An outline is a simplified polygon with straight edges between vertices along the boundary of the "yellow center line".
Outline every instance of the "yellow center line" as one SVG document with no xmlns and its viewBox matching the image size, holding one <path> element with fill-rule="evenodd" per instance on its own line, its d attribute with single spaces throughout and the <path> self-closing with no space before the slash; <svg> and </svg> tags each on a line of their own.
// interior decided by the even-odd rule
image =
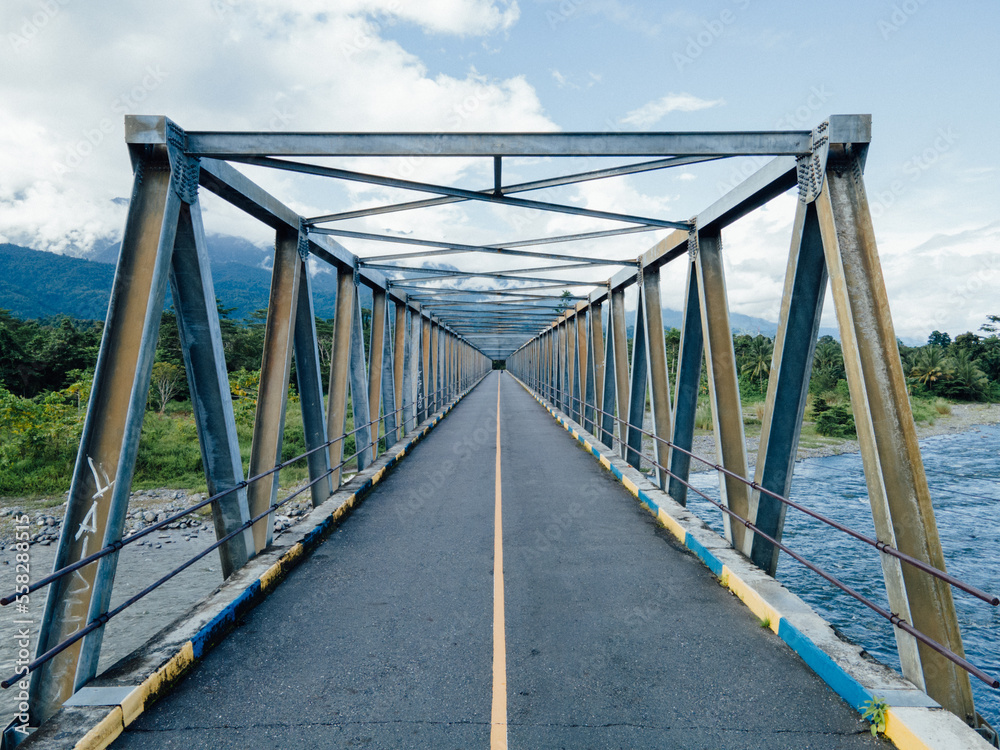
<svg viewBox="0 0 1000 750">
<path fill-rule="evenodd" d="M 495 494 L 494 598 L 493 647 L 493 671 L 491 733 L 491 750 L 507 750 L 507 696 L 503 566 L 501 486 L 500 409 L 500 379 L 498 375 L 497 405 L 496 416 L 497 424 L 496 439 Z"/>
</svg>

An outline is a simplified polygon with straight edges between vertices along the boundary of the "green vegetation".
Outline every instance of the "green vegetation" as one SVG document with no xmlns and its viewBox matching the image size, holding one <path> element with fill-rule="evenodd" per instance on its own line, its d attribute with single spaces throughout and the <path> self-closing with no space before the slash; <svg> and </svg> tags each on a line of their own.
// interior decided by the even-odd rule
<svg viewBox="0 0 1000 750">
<path fill-rule="evenodd" d="M 1000 401 L 1000 316 L 991 316 L 980 330 L 984 337 L 968 331 L 952 339 L 949 334 L 938 331 L 932 332 L 925 346 L 909 347 L 897 341 L 915 422 L 933 424 L 940 416 L 950 414 L 952 401 Z M 838 341 L 830 336 L 822 336 L 815 347 L 806 414 L 800 441 L 803 447 L 816 447 L 857 436 L 842 349 Z M 773 341 L 765 336 L 734 335 L 734 348 L 741 400 L 744 409 L 743 422 L 749 428 L 748 435 L 755 433 L 762 421 L 773 352 Z M 706 374 L 703 367 L 696 426 L 700 430 L 712 430 Z M 664 335 L 671 375 L 675 377 L 679 352 L 680 331 L 669 328 Z"/>
<path fill-rule="evenodd" d="M 880 733 L 884 733 L 887 725 L 887 716 L 889 707 L 885 700 L 877 696 L 873 696 L 873 698 L 863 703 L 865 710 L 861 717 L 870 722 L 870 730 L 873 737 Z"/>
<path fill-rule="evenodd" d="M 0 309 L 0 496 L 60 494 L 69 488 L 82 431 L 103 326 L 98 323 L 61 318 L 45 321 L 23 321 Z M 168 487 L 205 491 L 205 480 L 175 315 L 170 311 L 164 313 L 135 469 L 134 484 L 137 489 Z M 219 309 L 242 461 L 246 470 L 249 460 L 260 375 L 259 370 L 266 318 L 262 310 L 243 323 L 229 319 L 230 310 Z M 282 461 L 303 453 L 306 447 L 296 391 L 292 386 L 286 415 Z M 333 322 L 316 319 L 321 351 L 329 352 Z M 308 475 L 304 462 L 282 471 L 283 481 L 296 481 Z M 352 435 L 345 442 L 345 457 L 355 453 Z M 366 314 L 364 323 L 370 327 L 370 316 Z"/>
</svg>

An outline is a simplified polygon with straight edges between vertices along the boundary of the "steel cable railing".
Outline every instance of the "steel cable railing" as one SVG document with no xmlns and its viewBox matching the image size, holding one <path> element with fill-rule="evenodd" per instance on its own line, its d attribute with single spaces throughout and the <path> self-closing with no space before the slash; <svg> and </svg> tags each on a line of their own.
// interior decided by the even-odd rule
<svg viewBox="0 0 1000 750">
<path fill-rule="evenodd" d="M 0 682 L 0 688 L 9 688 L 63 651 L 119 614 L 214 550 L 220 547 L 324 479 L 332 475 L 375 444 L 369 443 L 300 488 L 253 517 L 112 610 L 97 617 L 80 630 L 39 656 L 12 676 Z M 292 458 L 278 464 L 273 468 L 249 478 L 163 520 L 155 523 L 84 558 L 60 569 L 32 584 L 26 589 L 0 599 L 0 605 L 5 606 L 16 601 L 21 596 L 32 593 L 108 555 L 113 553 L 227 495 L 249 486 L 319 451 L 329 447 L 366 428 L 382 422 L 383 415 Z M 437 398 L 454 392 L 450 386 L 446 385 L 425 396 L 420 395 L 416 402 L 402 406 L 389 414 L 396 414 L 405 409 L 413 409 L 415 414 L 421 413 L 428 403 L 438 403 Z M 462 380 L 457 389 L 459 398 L 469 391 L 481 379 L 471 376 Z"/>
<path fill-rule="evenodd" d="M 273 468 L 255 475 L 213 495 L 202 501 L 134 533 L 125 539 L 114 542 L 74 563 L 66 566 L 33 583 L 25 590 L 0 598 L 0 606 L 6 606 L 14 602 L 19 595 L 33 593 L 57 580 L 137 541 L 232 493 L 248 487 L 252 484 L 282 470 L 306 457 L 342 441 L 362 430 L 382 421 L 384 417 L 368 422 L 333 439 L 327 441 L 299 455 L 278 464 Z M 447 389 L 442 388 L 426 397 L 418 396 L 417 402 L 399 408 L 389 413 L 394 415 L 410 407 L 417 413 L 422 410 L 425 401 L 432 401 L 441 391 Z M 374 440 L 342 461 L 323 476 L 328 476 L 352 461 L 367 449 L 375 446 Z M 405 431 L 405 424 L 411 420 L 407 419 L 402 426 Z M 464 380 L 463 384 L 468 383 L 472 378 Z M 317 482 L 310 482 L 310 487 Z"/>
<path fill-rule="evenodd" d="M 736 480 L 843 532 L 952 585 L 994 606 L 1000 605 L 1000 599 L 958 579 L 885 543 L 871 538 L 767 489 L 762 486 L 648 431 L 562 390 L 529 377 L 529 386 L 539 393 L 537 386 L 543 385 L 549 393 L 562 397 L 568 396 L 572 404 L 581 406 L 579 413 L 584 422 L 588 421 L 598 430 L 596 419 L 587 420 L 584 410 L 611 417 L 619 427 L 620 436 L 625 426 L 679 451 Z M 744 526 L 861 603 L 897 627 L 993 688 L 1000 688 L 1000 681 L 980 669 L 963 657 L 918 630 L 905 620 L 882 607 L 820 568 L 758 528 L 751 522 L 695 487 L 685 479 L 663 466 L 656 460 L 618 438 L 612 437 L 628 451 L 645 460 L 685 486 Z"/>
</svg>

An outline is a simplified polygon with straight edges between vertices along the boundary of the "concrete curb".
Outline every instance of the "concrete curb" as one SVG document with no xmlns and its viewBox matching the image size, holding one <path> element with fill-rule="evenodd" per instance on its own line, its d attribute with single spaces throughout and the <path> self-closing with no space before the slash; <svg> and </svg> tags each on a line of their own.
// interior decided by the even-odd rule
<svg viewBox="0 0 1000 750">
<path fill-rule="evenodd" d="M 241 617 L 266 598 L 296 566 L 334 530 L 337 526 L 392 469 L 467 395 L 480 383 L 481 379 L 442 410 L 426 420 L 407 436 L 284 533 L 272 546 L 234 574 L 204 601 L 163 629 L 142 647 L 114 665 L 77 693 L 51 718 L 18 746 L 27 750 L 44 747 L 48 750 L 104 750 L 147 708 L 164 695 L 199 661 L 234 628 Z"/>
<path fill-rule="evenodd" d="M 859 713 L 865 712 L 864 704 L 877 696 L 889 704 L 885 736 L 901 750 L 989 750 L 992 746 L 954 714 L 943 709 L 920 689 L 888 667 L 871 659 L 861 648 L 840 638 L 829 624 L 813 611 L 810 606 L 740 554 L 696 516 L 675 501 L 575 422 L 540 398 L 523 381 L 513 378 L 638 499 L 642 506 L 661 522 L 670 533 L 701 560 L 723 584 L 747 606 L 755 616 L 800 656 L 810 668 Z"/>
</svg>

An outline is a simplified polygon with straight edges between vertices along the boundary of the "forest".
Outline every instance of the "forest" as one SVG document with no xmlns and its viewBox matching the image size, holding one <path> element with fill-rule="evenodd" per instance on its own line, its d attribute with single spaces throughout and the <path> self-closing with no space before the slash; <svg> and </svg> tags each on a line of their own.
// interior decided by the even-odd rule
<svg viewBox="0 0 1000 750">
<path fill-rule="evenodd" d="M 22 320 L 0 309 L 0 496 L 60 494 L 68 489 L 82 428 L 104 324 L 70 319 Z M 163 314 L 134 481 L 136 488 L 168 487 L 203 489 L 205 484 L 187 386 L 176 318 L 170 310 Z M 948 412 L 953 401 L 1000 401 L 1000 316 L 990 315 L 978 331 L 952 336 L 935 330 L 923 346 L 898 344 L 916 421 L 930 421 Z M 220 324 L 244 464 L 248 463 L 267 311 L 259 310 L 243 321 L 232 318 L 232 310 L 219 306 Z M 838 438 L 854 437 L 854 427 L 841 345 L 833 337 L 823 336 L 815 348 L 806 420 L 816 434 Z M 734 343 L 746 424 L 759 424 L 770 373 L 774 342 L 766 336 L 737 334 Z M 293 372 L 283 452 L 286 459 L 304 451 L 301 420 L 297 407 Z M 328 366 L 333 321 L 316 318 L 323 367 Z M 672 377 L 679 349 L 680 332 L 672 327 L 664 335 Z M 702 400 L 698 412 L 698 429 L 712 429 L 703 367 Z M 285 476 L 294 479 L 306 470 L 291 468 Z M 370 312 L 362 311 L 367 342 Z"/>
</svg>

